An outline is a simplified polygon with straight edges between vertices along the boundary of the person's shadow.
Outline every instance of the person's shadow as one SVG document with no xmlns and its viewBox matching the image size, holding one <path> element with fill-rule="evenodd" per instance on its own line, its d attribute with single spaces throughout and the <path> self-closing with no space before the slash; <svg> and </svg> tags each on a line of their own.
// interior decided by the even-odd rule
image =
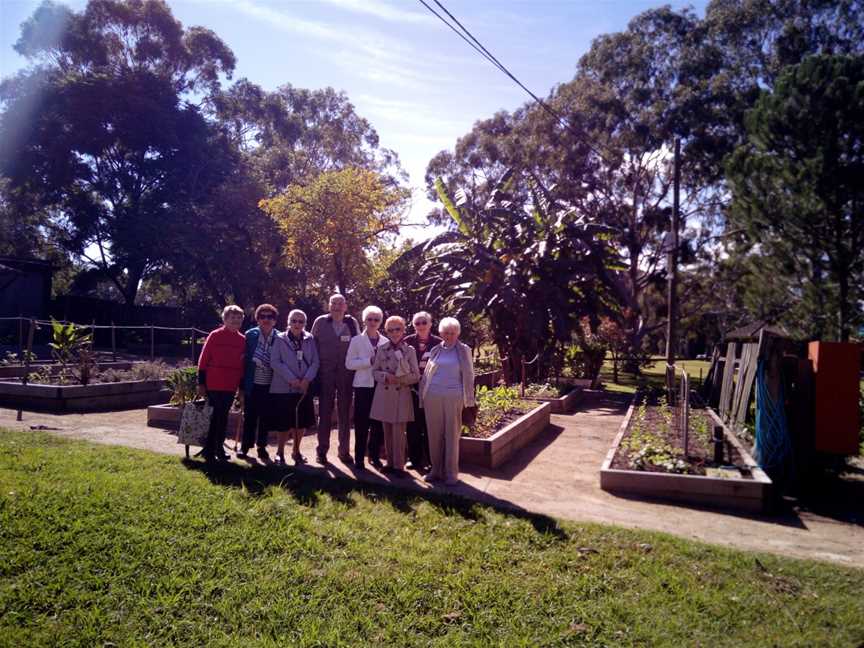
<svg viewBox="0 0 864 648">
<path fill-rule="evenodd" d="M 388 476 L 369 471 L 359 479 L 331 463 L 321 466 L 308 464 L 301 467 L 265 465 L 259 463 L 243 464 L 235 462 L 211 464 L 192 459 L 183 459 L 182 463 L 187 469 L 202 472 L 211 483 L 228 488 L 243 488 L 253 497 L 261 497 L 273 486 L 286 490 L 302 506 L 316 507 L 322 492 L 351 508 L 356 504 L 353 497 L 357 495 L 375 500 L 385 500 L 400 512 L 412 515 L 420 502 L 428 502 L 448 516 L 455 515 L 474 521 L 481 519 L 480 506 L 489 506 L 505 514 L 528 520 L 537 531 L 563 541 L 569 536 L 554 518 L 530 512 L 508 501 L 498 499 L 464 482 L 452 487 L 430 487 L 415 480 L 410 476 Z"/>
</svg>

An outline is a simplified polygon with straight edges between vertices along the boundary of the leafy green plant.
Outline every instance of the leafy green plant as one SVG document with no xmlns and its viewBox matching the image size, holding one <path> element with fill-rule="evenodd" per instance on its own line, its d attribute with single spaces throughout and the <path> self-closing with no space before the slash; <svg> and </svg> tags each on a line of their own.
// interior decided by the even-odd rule
<svg viewBox="0 0 864 648">
<path fill-rule="evenodd" d="M 196 396 L 198 383 L 196 367 L 191 366 L 175 370 L 168 376 L 166 383 L 171 393 L 170 403 L 176 405 L 181 405 L 193 400 Z"/>
<path fill-rule="evenodd" d="M 61 384 L 72 377 L 83 385 L 89 384 L 93 373 L 93 367 L 95 363 L 92 350 L 92 333 L 85 328 L 72 323 L 64 324 L 53 319 L 51 321 L 52 333 L 52 340 L 49 344 L 52 355 L 60 366 L 61 370 L 58 378 Z M 70 365 L 77 365 L 74 370 Z"/>
<path fill-rule="evenodd" d="M 520 398 L 518 387 L 499 386 L 494 388 L 479 387 L 476 399 L 478 409 L 476 423 L 471 427 L 463 426 L 463 436 L 486 438 L 499 429 L 501 425 L 516 415 L 520 415 L 534 408 L 537 404 Z"/>
<path fill-rule="evenodd" d="M 531 398 L 558 398 L 561 394 L 561 389 L 554 385 L 549 383 L 531 383 L 525 387 L 525 396 Z"/>
<path fill-rule="evenodd" d="M 36 354 L 31 351 L 24 350 L 20 357 L 17 353 L 9 351 L 6 352 L 3 359 L 0 359 L 0 365 L 4 366 L 17 365 L 23 365 L 29 359 L 30 362 L 34 362 L 37 358 Z"/>
<path fill-rule="evenodd" d="M 631 468 L 637 470 L 650 470 L 654 467 L 662 468 L 668 472 L 682 474 L 692 472 L 691 467 L 684 459 L 682 450 L 674 447 L 666 441 L 663 430 L 655 431 L 647 428 L 647 403 L 643 400 L 635 411 L 632 419 L 630 433 L 622 440 L 621 445 L 627 452 L 628 463 Z M 662 399 L 658 407 L 665 425 L 671 425 L 671 411 Z"/>
</svg>

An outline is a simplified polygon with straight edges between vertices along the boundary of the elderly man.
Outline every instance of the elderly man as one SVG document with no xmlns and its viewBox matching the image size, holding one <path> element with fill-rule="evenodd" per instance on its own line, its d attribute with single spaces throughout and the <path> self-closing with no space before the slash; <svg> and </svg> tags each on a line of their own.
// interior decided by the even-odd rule
<svg viewBox="0 0 864 648">
<path fill-rule="evenodd" d="M 346 368 L 345 361 L 351 338 L 359 334 L 360 330 L 358 323 L 353 317 L 347 314 L 347 303 L 345 297 L 340 294 L 333 294 L 329 300 L 329 314 L 318 317 L 313 324 L 311 332 L 316 341 L 320 363 L 319 373 L 320 381 L 317 462 L 325 466 L 330 443 L 330 433 L 334 401 L 338 404 L 337 414 L 339 443 L 338 452 L 339 459 L 345 464 L 353 464 L 350 452 L 350 434 L 349 419 L 352 396 L 352 384 L 354 373 Z"/>
</svg>

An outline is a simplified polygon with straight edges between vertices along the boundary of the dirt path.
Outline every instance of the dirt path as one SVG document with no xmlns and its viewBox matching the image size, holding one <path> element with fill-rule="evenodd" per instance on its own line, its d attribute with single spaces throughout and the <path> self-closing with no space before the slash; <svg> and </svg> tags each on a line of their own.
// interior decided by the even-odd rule
<svg viewBox="0 0 864 648">
<path fill-rule="evenodd" d="M 619 396 L 598 392 L 588 394 L 576 415 L 552 417 L 552 426 L 500 470 L 468 469 L 452 492 L 480 501 L 517 508 L 570 520 L 609 523 L 634 528 L 650 529 L 735 548 L 771 552 L 795 557 L 825 560 L 864 568 L 864 513 L 856 516 L 831 516 L 792 510 L 769 516 L 752 516 L 623 498 L 605 492 L 599 489 L 599 468 L 623 418 L 628 402 Z M 79 415 L 50 415 L 24 412 L 23 421 L 18 423 L 12 410 L 0 409 L 0 428 L 25 429 L 40 425 L 61 436 L 179 456 L 185 451 L 171 434 L 146 426 L 146 414 L 143 410 Z M 428 488 L 423 482 L 409 478 L 391 480 L 371 470 L 362 480 L 390 484 L 397 487 L 422 490 Z M 331 445 L 331 464 L 326 471 L 335 477 L 354 479 L 358 476 L 337 460 L 335 432 Z M 302 448 L 308 458 L 314 456 L 315 437 L 307 437 Z M 303 470 L 322 473 L 324 469 L 311 465 Z"/>
</svg>

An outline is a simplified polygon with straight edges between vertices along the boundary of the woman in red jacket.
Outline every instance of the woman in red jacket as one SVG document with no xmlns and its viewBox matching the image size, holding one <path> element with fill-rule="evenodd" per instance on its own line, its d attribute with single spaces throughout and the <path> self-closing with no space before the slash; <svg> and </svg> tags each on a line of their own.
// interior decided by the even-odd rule
<svg viewBox="0 0 864 648">
<path fill-rule="evenodd" d="M 225 306 L 222 314 L 224 325 L 211 332 L 208 336 L 202 350 L 198 365 L 199 396 L 206 396 L 213 410 L 207 441 L 203 454 L 206 461 L 211 462 L 215 459 L 227 461 L 224 446 L 229 413 L 242 378 L 244 369 L 245 336 L 238 331 L 244 320 L 244 312 L 236 305 Z"/>
</svg>

